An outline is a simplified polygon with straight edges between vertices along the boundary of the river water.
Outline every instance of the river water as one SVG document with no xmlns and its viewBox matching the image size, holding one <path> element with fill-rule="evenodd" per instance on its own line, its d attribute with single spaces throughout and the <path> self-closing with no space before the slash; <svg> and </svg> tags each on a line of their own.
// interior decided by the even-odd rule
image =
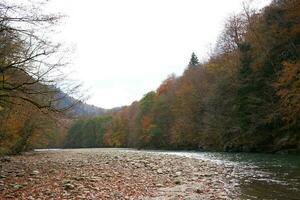
<svg viewBox="0 0 300 200">
<path fill-rule="evenodd" d="M 240 199 L 277 200 L 300 200 L 300 156 L 292 155 L 259 154 L 251 153 L 228 153 L 206 152 L 174 152 L 156 151 L 160 153 L 169 154 L 180 156 L 183 156 L 205 160 L 208 160 L 224 166 L 230 167 L 233 169 L 231 174 L 227 174 L 233 180 L 232 185 L 233 183 Z"/>
</svg>

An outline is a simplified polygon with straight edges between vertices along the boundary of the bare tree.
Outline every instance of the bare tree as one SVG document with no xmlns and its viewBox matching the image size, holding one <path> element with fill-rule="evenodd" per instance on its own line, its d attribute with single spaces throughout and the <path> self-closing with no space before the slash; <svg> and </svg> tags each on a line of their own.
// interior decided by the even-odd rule
<svg viewBox="0 0 300 200">
<path fill-rule="evenodd" d="M 238 15 L 233 15 L 229 17 L 225 24 L 225 27 L 222 34 L 221 35 L 218 40 L 217 47 L 217 53 L 230 53 L 237 50 L 239 45 L 243 42 L 245 33 L 246 33 L 247 22 L 245 17 L 242 13 Z"/>
<path fill-rule="evenodd" d="M 64 60 L 64 52 L 61 51 L 61 45 L 53 42 L 49 39 L 48 34 L 59 22 L 64 16 L 57 14 L 43 14 L 42 8 L 45 2 L 35 3 L 28 2 L 27 6 L 14 4 L 4 0 L 0 0 L 0 107 L 4 108 L 10 105 L 19 104 L 23 102 L 29 103 L 42 111 L 61 111 L 69 109 L 74 104 L 63 107 L 58 106 L 58 102 L 69 96 L 75 95 L 78 91 L 79 85 L 75 85 L 65 81 L 66 77 L 63 72 L 63 68 L 68 64 Z M 63 93 L 57 88 L 64 87 Z"/>
</svg>

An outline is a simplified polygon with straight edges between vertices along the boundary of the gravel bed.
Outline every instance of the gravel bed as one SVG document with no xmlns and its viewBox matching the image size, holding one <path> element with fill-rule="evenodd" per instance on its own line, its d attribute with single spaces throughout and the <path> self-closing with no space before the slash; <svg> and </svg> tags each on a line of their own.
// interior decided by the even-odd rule
<svg viewBox="0 0 300 200">
<path fill-rule="evenodd" d="M 76 149 L 74 150 L 67 150 L 32 152 L 26 153 L 20 156 L 6 157 L 0 159 L 0 199 L 24 199 L 28 200 L 49 199 L 105 199 L 128 200 L 138 199 L 153 200 L 167 200 L 184 199 L 188 200 L 197 199 L 235 199 L 232 185 L 227 179 L 231 169 L 208 161 L 177 156 L 143 151 L 116 149 Z"/>
</svg>

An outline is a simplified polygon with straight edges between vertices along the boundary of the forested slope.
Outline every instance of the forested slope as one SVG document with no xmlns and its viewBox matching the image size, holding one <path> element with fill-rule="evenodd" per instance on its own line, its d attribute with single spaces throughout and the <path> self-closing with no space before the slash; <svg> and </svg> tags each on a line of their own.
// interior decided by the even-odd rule
<svg viewBox="0 0 300 200">
<path fill-rule="evenodd" d="M 66 142 L 67 147 L 93 147 L 97 146 L 179 149 L 198 149 L 227 151 L 290 152 L 296 152 L 300 150 L 300 125 L 299 121 L 300 109 L 300 6 L 299 0 L 275 0 L 261 11 L 255 11 L 245 6 L 243 12 L 228 18 L 223 32 L 220 36 L 215 49 L 208 61 L 199 63 L 197 57 L 193 54 L 190 62 L 183 75 L 178 77 L 170 76 L 164 81 L 156 91 L 149 92 L 139 101 L 135 102 L 106 118 L 77 121 L 69 131 Z"/>
<path fill-rule="evenodd" d="M 79 109 L 73 112 L 71 108 L 88 107 L 80 103 L 80 100 L 72 98 L 83 95 L 77 95 L 79 85 L 75 84 L 69 82 L 67 76 L 63 72 L 67 67 L 64 57 L 65 51 L 61 44 L 53 42 L 50 37 L 56 26 L 65 16 L 55 13 L 46 13 L 43 9 L 47 2 L 15 1 L 0 0 L 0 110 L 0 156 L 4 154 L 16 154 L 34 147 L 46 147 L 50 146 L 54 147 L 61 146 L 66 130 L 71 123 L 71 119 L 66 115 L 69 112 L 83 114 Z"/>
</svg>

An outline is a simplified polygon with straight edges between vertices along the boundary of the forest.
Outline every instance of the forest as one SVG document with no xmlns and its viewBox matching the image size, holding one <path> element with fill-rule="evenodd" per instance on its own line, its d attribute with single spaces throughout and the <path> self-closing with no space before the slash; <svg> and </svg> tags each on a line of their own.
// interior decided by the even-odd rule
<svg viewBox="0 0 300 200">
<path fill-rule="evenodd" d="M 68 81 L 63 69 L 67 66 L 67 61 L 64 57 L 67 51 L 61 44 L 53 42 L 49 37 L 50 33 L 54 31 L 55 26 L 65 17 L 59 14 L 43 12 L 44 3 L 26 5 L 0 0 L 0 7 L 0 85 L 0 155 L 7 154 L 17 154 L 35 147 L 43 147 L 50 145 L 54 147 L 60 145 L 64 137 L 64 134 L 72 120 L 70 113 L 74 106 L 81 102 L 79 95 L 76 95 L 80 85 L 72 82 Z M 69 95 L 71 95 L 78 97 L 77 100 Z"/>
<path fill-rule="evenodd" d="M 150 91 L 140 100 L 135 102 L 108 116 L 79 120 L 74 123 L 68 131 L 64 147 L 125 147 L 159 149 L 192 149 L 199 150 L 261 152 L 299 152 L 300 148 L 299 121 L 300 111 L 300 5 L 298 0 L 274 0 L 271 4 L 260 11 L 254 10 L 245 5 L 242 12 L 231 16 L 227 19 L 224 29 L 217 42 L 215 49 L 207 61 L 200 62 L 193 52 L 189 65 L 181 76 L 170 75 L 155 91 Z"/>
<path fill-rule="evenodd" d="M 271 4 L 259 11 L 252 9 L 245 4 L 241 13 L 229 16 L 215 46 L 214 50 L 206 61 L 199 61 L 194 52 L 182 76 L 169 75 L 158 88 L 145 94 L 143 98 L 127 106 L 107 112 L 99 110 L 91 115 L 79 115 L 74 112 L 77 104 L 84 100 L 84 96 L 77 92 L 81 85 L 68 82 L 61 69 L 68 65 L 56 54 L 64 51 L 63 47 L 50 41 L 45 34 L 38 34 L 35 29 L 44 29 L 46 33 L 65 17 L 57 14 L 44 14 L 36 6 L 24 8 L 0 0 L 0 154 L 15 154 L 33 148 L 63 147 L 68 148 L 101 147 L 123 147 L 149 149 L 179 149 L 245 152 L 284 152 L 291 153 L 300 152 L 300 30 L 300 4 L 298 0 L 273 0 Z"/>
</svg>

